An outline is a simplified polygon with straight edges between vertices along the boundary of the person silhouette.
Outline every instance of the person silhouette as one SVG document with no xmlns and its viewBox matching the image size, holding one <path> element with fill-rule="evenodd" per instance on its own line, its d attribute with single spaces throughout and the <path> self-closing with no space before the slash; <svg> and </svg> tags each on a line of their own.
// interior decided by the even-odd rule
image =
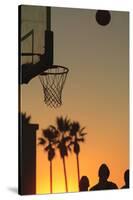
<svg viewBox="0 0 133 200">
<path fill-rule="evenodd" d="M 124 178 L 125 184 L 121 189 L 129 188 L 129 169 L 127 169 L 124 174 Z"/>
<path fill-rule="evenodd" d="M 88 177 L 86 176 L 82 176 L 79 183 L 79 191 L 88 191 L 88 187 L 90 186 Z"/>
<path fill-rule="evenodd" d="M 117 185 L 115 183 L 108 181 L 109 175 L 110 175 L 110 171 L 107 165 L 106 164 L 102 164 L 99 169 L 98 175 L 99 177 L 99 182 L 89 190 L 99 190 L 114 189 L 118 189 Z"/>
</svg>

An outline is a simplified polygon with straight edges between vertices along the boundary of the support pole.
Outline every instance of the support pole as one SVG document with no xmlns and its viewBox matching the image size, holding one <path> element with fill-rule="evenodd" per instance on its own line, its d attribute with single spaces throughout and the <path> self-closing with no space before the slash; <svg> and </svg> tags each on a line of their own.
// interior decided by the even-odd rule
<svg viewBox="0 0 133 200">
<path fill-rule="evenodd" d="M 51 9 L 52 8 L 48 7 L 46 9 L 47 17 L 46 15 L 47 19 L 47 30 L 51 31 L 49 30 L 51 30 Z"/>
<path fill-rule="evenodd" d="M 46 9 L 47 25 L 47 28 L 45 32 L 45 61 L 46 65 L 51 66 L 53 65 L 53 57 L 54 53 L 53 51 L 54 45 L 53 36 L 54 38 L 53 33 L 53 31 L 51 31 L 51 9 L 52 8 L 48 7 Z"/>
</svg>

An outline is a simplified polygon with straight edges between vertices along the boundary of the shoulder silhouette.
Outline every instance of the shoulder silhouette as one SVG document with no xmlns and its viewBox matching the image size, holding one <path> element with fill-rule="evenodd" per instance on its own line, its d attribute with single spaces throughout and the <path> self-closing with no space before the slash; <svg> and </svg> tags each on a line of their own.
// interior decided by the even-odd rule
<svg viewBox="0 0 133 200">
<path fill-rule="evenodd" d="M 124 174 L 124 178 L 125 184 L 121 189 L 129 188 L 129 169 L 127 169 Z"/>
<path fill-rule="evenodd" d="M 106 164 L 102 164 L 99 169 L 98 175 L 99 177 L 99 182 L 89 190 L 99 190 L 114 189 L 118 189 L 117 185 L 115 183 L 108 181 L 109 175 L 110 175 L 110 171 L 107 165 Z"/>
<path fill-rule="evenodd" d="M 89 184 L 89 180 L 87 176 L 82 176 L 79 183 L 79 190 L 82 191 L 88 191 Z"/>
</svg>

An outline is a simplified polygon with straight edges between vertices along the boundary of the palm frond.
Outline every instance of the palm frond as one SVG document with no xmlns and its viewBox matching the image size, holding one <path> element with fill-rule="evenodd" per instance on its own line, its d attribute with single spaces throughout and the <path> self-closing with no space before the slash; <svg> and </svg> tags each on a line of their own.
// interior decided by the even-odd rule
<svg viewBox="0 0 133 200">
<path fill-rule="evenodd" d="M 55 134 L 59 133 L 59 132 L 55 126 L 51 125 L 50 124 L 49 128 L 51 131 L 57 133 Z"/>
<path fill-rule="evenodd" d="M 51 147 L 50 143 L 49 145 L 48 145 L 43 149 L 46 151 L 48 151 Z"/>
<path fill-rule="evenodd" d="M 68 146 L 70 146 L 74 145 L 74 141 L 71 141 Z"/>
<path fill-rule="evenodd" d="M 84 138 L 77 138 L 76 141 L 79 142 L 84 142 Z"/>
<path fill-rule="evenodd" d="M 64 125 L 65 131 L 69 131 L 70 127 L 70 121 L 66 116 L 64 120 Z"/>
<path fill-rule="evenodd" d="M 84 136 L 88 134 L 87 133 L 80 133 L 80 136 Z"/>
<path fill-rule="evenodd" d="M 42 138 L 38 138 L 39 142 L 38 144 L 40 145 L 44 145 L 46 142 L 46 140 Z"/>
<path fill-rule="evenodd" d="M 59 140 L 55 140 L 54 142 L 53 140 L 53 144 L 59 144 L 61 142 Z"/>
<path fill-rule="evenodd" d="M 70 121 L 67 117 L 63 118 L 61 115 L 61 117 L 57 117 L 56 120 L 58 130 L 62 133 L 69 131 L 70 127 Z"/>
<path fill-rule="evenodd" d="M 56 120 L 57 127 L 61 133 L 63 130 L 63 117 L 61 116 L 62 117 L 57 117 Z"/>
<path fill-rule="evenodd" d="M 80 126 L 79 122 L 72 122 L 70 126 L 70 135 L 72 136 L 76 136 L 77 134 L 80 130 Z"/>
<path fill-rule="evenodd" d="M 63 138 L 63 142 L 65 143 L 71 140 L 73 138 L 71 136 L 67 136 Z"/>
<path fill-rule="evenodd" d="M 79 132 L 82 133 L 83 131 L 86 127 L 82 127 Z"/>
<path fill-rule="evenodd" d="M 45 139 L 46 137 L 49 142 L 53 142 L 57 139 L 59 132 L 54 128 L 56 127 L 51 127 L 50 125 L 48 128 L 43 130 L 43 137 L 44 135 Z"/>
</svg>

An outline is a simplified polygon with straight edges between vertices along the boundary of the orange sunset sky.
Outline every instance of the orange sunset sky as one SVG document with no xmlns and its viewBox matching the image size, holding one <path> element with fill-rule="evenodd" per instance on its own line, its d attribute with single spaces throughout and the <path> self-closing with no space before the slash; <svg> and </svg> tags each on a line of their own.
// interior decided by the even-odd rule
<svg viewBox="0 0 133 200">
<path fill-rule="evenodd" d="M 80 122 L 81 126 L 85 126 L 87 134 L 85 143 L 81 145 L 81 152 L 79 156 L 80 164 L 80 174 L 88 176 L 90 183 L 90 187 L 97 183 L 98 179 L 98 167 L 104 162 L 109 166 L 111 173 L 109 179 L 114 182 L 120 187 L 124 184 L 123 176 L 124 172 L 129 166 L 129 90 L 128 86 L 129 66 L 129 12 L 111 11 L 111 23 L 107 26 L 102 26 L 98 25 L 95 19 L 96 10 L 65 8 L 52 8 L 52 29 L 54 32 L 54 64 L 65 66 L 69 68 L 69 73 L 63 91 L 63 104 L 60 108 L 54 109 L 47 107 L 43 101 L 43 91 L 38 77 L 33 78 L 27 85 L 21 85 L 22 100 L 21 105 L 22 112 L 26 112 L 28 116 L 31 115 L 31 122 L 40 124 L 37 133 L 37 137 L 40 137 L 42 129 L 46 128 L 51 124 L 55 125 L 56 116 L 67 116 L 72 120 Z M 37 189 L 37 193 L 49 193 L 49 163 L 47 159 L 47 153 L 43 151 L 42 146 L 37 146 L 37 181 L 36 185 Z M 58 153 L 53 161 L 53 193 L 65 192 L 65 187 L 62 162 Z M 68 188 L 69 192 L 73 192 L 78 191 L 77 178 L 77 172 L 75 155 L 71 154 L 66 159 L 66 164 L 68 180 Z M 43 19 L 42 21 L 38 19 L 38 23 L 34 24 L 35 27 L 40 26 L 40 30 L 45 29 L 45 8 L 40 7 L 40 15 L 35 14 L 32 20 L 37 17 Z M 43 52 L 43 32 L 36 34 L 36 42 L 39 41 L 35 51 Z M 33 17 L 32 8 L 29 12 Z M 25 31 L 29 31 L 26 25 Z"/>
</svg>

